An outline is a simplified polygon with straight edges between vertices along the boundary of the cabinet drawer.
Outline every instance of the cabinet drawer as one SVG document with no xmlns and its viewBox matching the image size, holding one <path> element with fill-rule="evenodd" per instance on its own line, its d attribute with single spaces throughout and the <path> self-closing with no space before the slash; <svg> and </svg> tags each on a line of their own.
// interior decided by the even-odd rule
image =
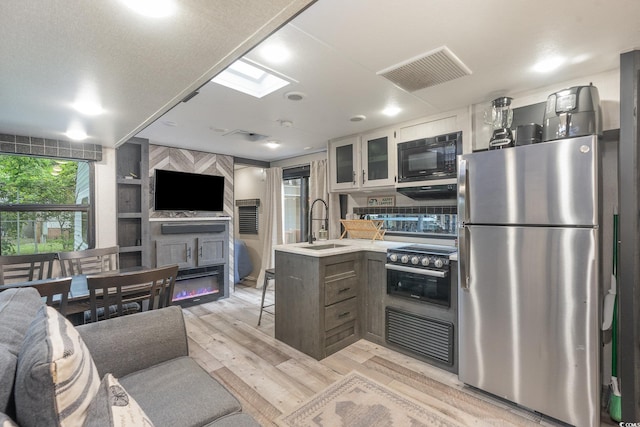
<svg viewBox="0 0 640 427">
<path fill-rule="evenodd" d="M 327 356 L 349 345 L 357 340 L 356 333 L 357 335 L 356 325 L 356 321 L 351 321 L 325 332 L 325 356 Z"/>
<path fill-rule="evenodd" d="M 357 316 L 357 298 L 353 298 L 325 307 L 325 332 L 347 322 L 355 320 Z"/>
<path fill-rule="evenodd" d="M 333 304 L 356 296 L 357 288 L 357 277 L 353 275 L 340 279 L 338 279 L 325 282 L 325 305 L 328 306 Z"/>
</svg>

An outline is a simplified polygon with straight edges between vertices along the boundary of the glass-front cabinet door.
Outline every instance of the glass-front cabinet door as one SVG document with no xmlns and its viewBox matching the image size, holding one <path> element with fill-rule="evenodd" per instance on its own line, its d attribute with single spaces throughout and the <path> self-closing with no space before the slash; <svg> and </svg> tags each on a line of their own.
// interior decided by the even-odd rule
<svg viewBox="0 0 640 427">
<path fill-rule="evenodd" d="M 359 167 L 358 157 L 360 138 L 356 136 L 332 142 L 329 145 L 330 165 L 331 169 L 330 174 L 331 191 L 342 190 L 352 190 L 358 188 L 358 181 L 360 174 L 358 173 Z"/>
<path fill-rule="evenodd" d="M 395 171 L 396 147 L 394 141 L 394 132 L 390 130 L 382 130 L 363 135 L 362 140 L 362 170 L 361 183 L 362 187 L 376 187 L 381 186 L 394 185 L 396 176 Z"/>
</svg>

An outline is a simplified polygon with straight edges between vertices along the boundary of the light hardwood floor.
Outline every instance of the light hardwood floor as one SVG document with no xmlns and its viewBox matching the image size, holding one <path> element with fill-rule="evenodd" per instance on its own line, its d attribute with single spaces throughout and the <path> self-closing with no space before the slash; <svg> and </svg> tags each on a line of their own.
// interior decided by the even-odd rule
<svg viewBox="0 0 640 427">
<path fill-rule="evenodd" d="M 440 411 L 442 416 L 462 426 L 552 426 L 559 425 L 534 413 L 527 412 L 473 390 L 458 381 L 457 376 L 363 339 L 319 362 L 274 338 L 274 315 L 263 314 L 261 326 L 257 326 L 260 304 L 261 290 L 237 284 L 229 298 L 183 309 L 186 319 L 191 356 L 215 378 L 229 388 L 242 404 L 244 410 L 265 426 L 272 426 L 280 416 L 288 414 L 315 395 L 353 371 L 385 385 L 399 394 Z M 273 292 L 269 289 L 267 299 L 273 301 Z"/>
</svg>

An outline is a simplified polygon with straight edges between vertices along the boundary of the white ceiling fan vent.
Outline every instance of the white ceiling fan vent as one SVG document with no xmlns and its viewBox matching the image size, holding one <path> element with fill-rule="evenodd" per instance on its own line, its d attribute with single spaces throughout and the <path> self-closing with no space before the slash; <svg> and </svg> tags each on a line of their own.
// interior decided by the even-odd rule
<svg viewBox="0 0 640 427">
<path fill-rule="evenodd" d="M 253 142 L 262 140 L 267 138 L 270 136 L 261 134 L 255 132 L 251 132 L 239 129 L 237 129 L 226 133 L 222 135 L 226 137 L 231 136 L 236 136 L 247 141 L 253 141 Z"/>
<path fill-rule="evenodd" d="M 454 54 L 445 46 L 436 49 L 380 71 L 376 73 L 386 78 L 399 87 L 409 92 L 413 92 L 422 89 L 433 86 L 472 74 L 471 70 Z"/>
</svg>

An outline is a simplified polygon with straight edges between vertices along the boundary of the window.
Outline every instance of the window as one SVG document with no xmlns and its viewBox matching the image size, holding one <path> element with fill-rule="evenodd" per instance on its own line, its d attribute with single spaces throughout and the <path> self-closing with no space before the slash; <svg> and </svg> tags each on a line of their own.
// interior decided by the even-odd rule
<svg viewBox="0 0 640 427">
<path fill-rule="evenodd" d="M 283 170 L 284 208 L 284 233 L 285 243 L 295 243 L 307 240 L 308 221 L 307 217 L 310 167 L 307 165 Z"/>
<path fill-rule="evenodd" d="M 47 158 L 31 156 L 8 155 L 2 154 L 0 158 L 0 255 L 28 254 L 79 250 L 94 246 L 93 220 L 92 209 L 93 167 L 91 162 Z"/>
</svg>

